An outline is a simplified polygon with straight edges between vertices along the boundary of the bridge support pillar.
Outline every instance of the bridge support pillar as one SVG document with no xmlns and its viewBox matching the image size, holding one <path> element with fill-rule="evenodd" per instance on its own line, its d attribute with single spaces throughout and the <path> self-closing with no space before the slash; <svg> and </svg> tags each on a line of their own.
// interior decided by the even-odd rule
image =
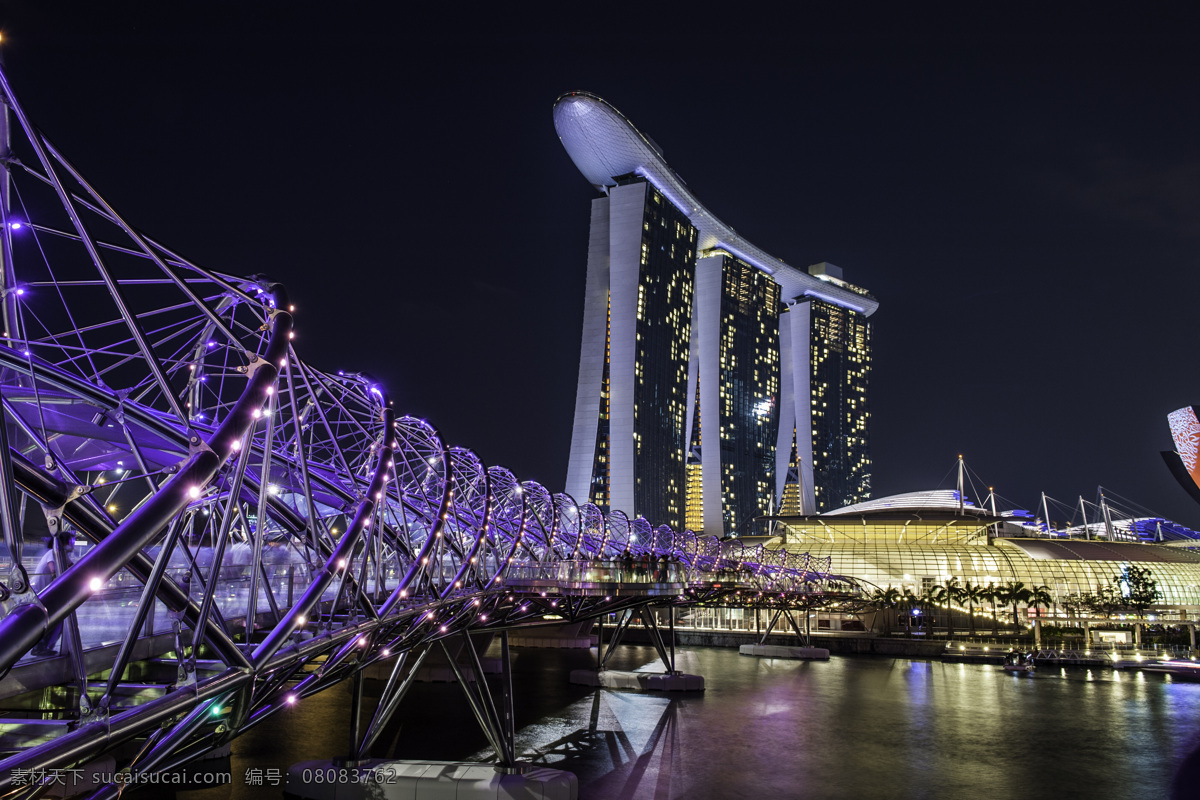
<svg viewBox="0 0 1200 800">
<path fill-rule="evenodd" d="M 570 677 L 571 684 L 613 689 L 625 689 L 655 691 L 705 691 L 705 685 L 703 676 L 685 674 L 677 672 L 666 673 L 614 670 L 595 671 L 586 669 L 571 670 Z"/>
<path fill-rule="evenodd" d="M 524 771 L 528 766 L 518 763 L 515 739 L 515 717 L 508 630 L 500 632 L 501 639 L 502 659 L 501 693 L 498 704 L 483 674 L 483 670 L 477 653 L 470 643 L 470 636 L 465 631 L 460 635 L 466 643 L 465 650 L 472 660 L 478 680 L 470 681 L 462 673 L 456 661 L 451 657 L 450 664 L 455 672 L 464 695 L 481 729 L 490 742 L 497 759 L 496 768 L 512 773 Z M 442 639 L 439 644 L 444 651 L 447 647 L 447 641 Z"/>
<path fill-rule="evenodd" d="M 389 677 L 372 717 L 365 732 L 359 740 L 357 732 L 360 719 L 356 718 L 352 726 L 351 756 L 347 761 L 357 765 L 369 752 L 371 747 L 404 698 L 419 672 L 426 657 L 434 648 L 430 645 L 421 650 L 414 656 L 411 651 L 405 651 L 395 658 Z M 355 692 L 355 703 L 361 707 L 360 680 Z M 362 673 L 356 676 L 357 681 Z M 410 659 L 414 662 L 409 664 Z"/>
<path fill-rule="evenodd" d="M 474 634 L 470 638 L 472 653 L 468 653 L 466 644 L 462 638 L 447 640 L 445 648 L 435 648 L 416 677 L 417 682 L 428 683 L 452 683 L 457 681 L 460 672 L 470 681 L 476 680 L 475 661 L 479 663 L 483 674 L 500 674 L 503 668 L 498 658 L 484 656 L 493 641 L 494 633 Z M 455 661 L 456 670 L 451 664 L 451 658 Z"/>
<path fill-rule="evenodd" d="M 639 609 L 626 609 L 618 620 L 606 649 L 602 638 L 598 646 L 598 666 L 596 670 L 586 669 L 571 670 L 569 679 L 572 684 L 614 689 L 626 689 L 660 691 L 704 691 L 704 677 L 684 674 L 675 668 L 674 626 L 674 608 L 670 607 L 669 632 L 670 642 L 665 641 L 653 609 L 644 607 Z M 666 671 L 662 673 L 638 671 L 608 670 L 607 662 L 628 631 L 630 623 L 639 617 Z"/>
<path fill-rule="evenodd" d="M 811 647 L 811 634 L 808 621 L 809 617 L 808 609 L 804 610 L 806 623 L 803 632 L 789 609 L 781 608 L 774 611 L 766 630 L 762 635 L 758 644 L 740 645 L 739 654 L 759 657 L 816 660 L 828 660 L 830 653 L 828 649 Z M 787 620 L 803 646 L 767 645 L 765 641 L 781 620 Z"/>
<path fill-rule="evenodd" d="M 824 648 L 810 647 L 799 647 L 775 645 L 758 645 L 748 644 L 739 646 L 739 654 L 768 658 L 781 658 L 811 660 L 829 660 L 830 651 Z"/>
<path fill-rule="evenodd" d="M 569 649 L 589 649 L 592 645 L 592 636 L 593 620 L 552 626 L 541 626 L 524 630 L 514 630 L 510 637 L 510 645 L 516 647 L 527 647 Z"/>
</svg>

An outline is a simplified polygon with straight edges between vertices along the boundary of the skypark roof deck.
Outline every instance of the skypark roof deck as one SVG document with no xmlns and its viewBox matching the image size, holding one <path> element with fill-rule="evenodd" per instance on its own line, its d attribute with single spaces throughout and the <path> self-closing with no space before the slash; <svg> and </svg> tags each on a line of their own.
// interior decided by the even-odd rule
<svg viewBox="0 0 1200 800">
<path fill-rule="evenodd" d="M 555 128 L 563 144 L 576 166 L 597 190 L 607 193 L 608 188 L 617 185 L 617 177 L 634 174 L 645 178 L 687 215 L 698 231 L 697 246 L 700 252 L 716 248 L 725 250 L 773 277 L 780 284 L 783 297 L 789 300 L 804 296 L 815 297 L 869 316 L 878 309 L 878 302 L 868 294 L 843 288 L 836 279 L 810 275 L 767 253 L 747 240 L 705 207 L 664 159 L 661 149 L 612 105 L 594 94 L 577 91 L 564 94 L 557 99 L 553 110 Z"/>
</svg>

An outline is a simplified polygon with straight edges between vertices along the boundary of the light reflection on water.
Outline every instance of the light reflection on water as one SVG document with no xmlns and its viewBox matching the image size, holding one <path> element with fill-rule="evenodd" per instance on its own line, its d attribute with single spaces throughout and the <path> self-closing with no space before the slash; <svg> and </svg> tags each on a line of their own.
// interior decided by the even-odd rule
<svg viewBox="0 0 1200 800">
<path fill-rule="evenodd" d="M 519 743 L 533 760 L 577 773 L 583 798 L 652 798 L 811 797 L 827 798 L 920 797 L 1057 797 L 1130 798 L 1166 797 L 1174 771 L 1195 742 L 1200 726 L 1200 684 L 1176 683 L 1146 674 L 1095 670 L 1050 670 L 1034 675 L 1011 675 L 994 666 L 869 658 L 836 658 L 824 663 L 752 659 L 730 650 L 697 649 L 681 652 L 680 668 L 706 676 L 709 689 L 703 696 L 658 696 L 600 690 L 519 731 Z"/>
<path fill-rule="evenodd" d="M 582 651 L 517 650 L 514 677 L 518 702 L 518 744 L 527 759 L 578 774 L 581 800 L 749 798 L 1167 798 L 1173 774 L 1200 742 L 1200 683 L 1176 682 L 1160 676 L 1107 670 L 1045 669 L 1033 675 L 1006 673 L 995 666 L 862 657 L 806 662 L 750 658 L 722 648 L 687 648 L 678 653 L 678 668 L 707 678 L 705 694 L 664 695 L 589 689 L 567 685 L 567 671 L 595 661 Z M 440 760 L 482 760 L 491 755 L 456 686 L 421 683 L 401 706 L 398 722 L 385 732 L 373 755 Z M 245 766 L 284 766 L 303 759 L 338 756 L 347 731 L 346 690 L 336 687 L 233 743 L 234 796 L 261 796 L 237 792 Z M 651 648 L 622 646 L 615 669 L 637 669 L 655 661 Z"/>
</svg>

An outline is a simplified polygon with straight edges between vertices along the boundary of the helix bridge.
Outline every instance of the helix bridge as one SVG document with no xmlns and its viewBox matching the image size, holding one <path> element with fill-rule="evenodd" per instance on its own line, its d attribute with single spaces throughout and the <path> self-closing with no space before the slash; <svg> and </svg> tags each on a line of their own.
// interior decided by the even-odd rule
<svg viewBox="0 0 1200 800">
<path fill-rule="evenodd" d="M 177 767 L 219 749 L 272 715 L 379 662 L 395 663 L 373 719 L 356 729 L 356 756 L 366 752 L 397 708 L 421 659 L 439 645 L 490 632 L 505 638 L 513 628 L 597 619 L 608 615 L 655 624 L 649 609 L 708 604 L 773 609 L 776 620 L 800 608 L 856 608 L 864 603 L 863 587 L 808 556 L 671 529 L 555 493 L 448 443 L 430 422 L 396 414 L 384 387 L 366 375 L 323 371 L 305 362 L 292 342 L 298 321 L 283 284 L 261 275 L 239 276 L 199 266 L 129 224 L 31 123 L 0 72 L 3 112 L 0 160 L 0 294 L 4 342 L 0 347 L 0 519 L 7 553 L 0 553 L 0 787 L 13 792 L 13 776 L 117 755 L 119 768 L 146 773 Z M 502 763 L 513 761 L 511 722 L 484 688 L 463 689 Z M 118 785 L 97 787 L 95 797 L 118 796 Z"/>
</svg>

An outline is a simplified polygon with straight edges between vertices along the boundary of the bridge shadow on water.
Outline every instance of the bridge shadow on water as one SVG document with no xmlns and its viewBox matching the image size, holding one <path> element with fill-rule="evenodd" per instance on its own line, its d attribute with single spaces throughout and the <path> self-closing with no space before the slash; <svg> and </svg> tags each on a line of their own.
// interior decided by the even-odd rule
<svg viewBox="0 0 1200 800">
<path fill-rule="evenodd" d="M 679 786 L 672 787 L 672 765 L 677 759 L 680 712 L 687 704 L 704 702 L 702 694 L 675 697 L 605 690 L 569 684 L 570 670 L 595 666 L 595 650 L 548 650 L 515 648 L 513 677 L 516 700 L 517 747 L 523 761 L 573 772 L 580 778 L 580 798 L 678 798 Z M 234 800 L 282 796 L 285 786 L 272 786 L 269 770 L 284 774 L 292 763 L 344 755 L 349 743 L 349 686 L 347 682 L 305 700 L 292 711 L 273 717 L 234 741 L 229 758 L 213 760 L 211 770 L 229 770 L 233 780 L 226 786 L 176 792 L 179 800 Z M 372 749 L 371 757 L 439 761 L 489 761 L 494 755 L 456 683 L 419 683 L 414 687 Z M 613 656 L 612 668 L 662 670 L 652 647 L 626 646 Z M 367 680 L 364 689 L 364 716 L 369 716 L 376 706 L 382 681 Z M 268 776 L 261 784 L 247 784 L 248 771 L 261 771 Z"/>
<path fill-rule="evenodd" d="M 580 797 L 631 800 L 636 797 L 660 800 L 679 796 L 680 786 L 672 786 L 672 766 L 679 767 L 679 726 L 683 709 L 690 704 L 703 703 L 702 693 L 671 696 L 573 686 L 565 681 L 570 670 L 593 666 L 595 651 L 518 650 L 514 673 L 517 707 L 517 747 L 523 761 L 572 772 L 580 779 Z M 662 671 L 652 647 L 624 647 L 613 656 L 613 669 Z M 483 746 L 464 757 L 468 760 L 488 760 L 493 754 L 489 747 Z M 396 757 L 406 757 L 407 743 L 397 739 Z"/>
<path fill-rule="evenodd" d="M 664 800 L 673 797 L 671 777 L 679 746 L 678 725 L 681 700 L 675 697 L 662 702 L 660 716 L 649 735 L 641 741 L 635 740 L 621 724 L 617 706 L 623 705 L 620 693 L 599 689 L 594 691 L 588 728 L 570 733 L 546 745 L 526 750 L 526 756 L 530 761 L 549 767 L 571 771 L 583 780 L 589 779 L 586 794 L 624 800 L 638 796 Z M 597 764 L 604 764 L 611 768 L 607 774 L 597 774 Z M 652 785 L 652 793 L 646 793 Z"/>
</svg>

